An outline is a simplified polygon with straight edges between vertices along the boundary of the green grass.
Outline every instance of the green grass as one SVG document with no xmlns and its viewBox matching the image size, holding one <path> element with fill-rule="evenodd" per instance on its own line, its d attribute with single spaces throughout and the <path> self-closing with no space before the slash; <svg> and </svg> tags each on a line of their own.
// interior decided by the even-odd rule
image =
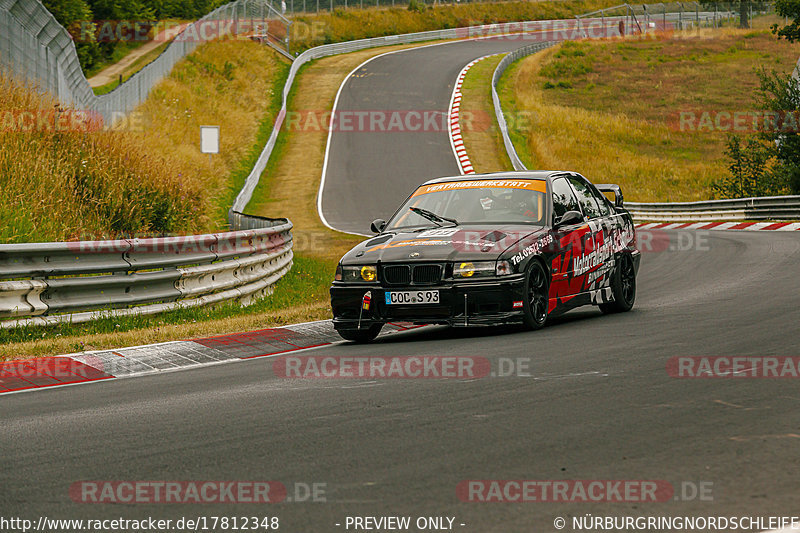
<svg viewBox="0 0 800 533">
<path fill-rule="evenodd" d="M 787 73 L 792 71 L 800 53 L 800 45 L 779 41 L 766 30 L 739 30 L 725 29 L 639 39 L 569 42 L 517 62 L 507 70 L 500 83 L 501 98 L 505 112 L 526 111 L 534 119 L 527 130 L 511 128 L 510 133 L 520 157 L 530 168 L 569 169 L 578 171 L 595 181 L 619 183 L 631 201 L 687 201 L 713 198 L 710 183 L 728 172 L 724 151 L 728 130 L 694 131 L 680 127 L 679 118 L 683 112 L 731 113 L 738 111 L 754 111 L 754 94 L 759 82 L 756 70 L 763 67 Z"/>
<path fill-rule="evenodd" d="M 418 3 L 415 9 L 409 9 L 407 3 L 393 7 L 337 10 L 317 15 L 298 15 L 293 18 L 291 40 L 293 53 L 323 44 L 366 38 L 442 29 L 531 20 L 570 19 L 576 15 L 619 4 L 613 0 L 545 0 L 541 1 L 477 2 L 452 5 L 428 6 Z"/>
<path fill-rule="evenodd" d="M 289 63 L 280 63 L 272 83 L 273 89 L 269 102 L 268 112 L 259 123 L 257 134 L 257 138 L 250 151 L 241 161 L 238 167 L 231 174 L 227 195 L 220 198 L 218 209 L 220 218 L 227 218 L 229 208 L 233 203 L 243 186 L 265 146 L 274 127 L 275 118 L 281 110 L 283 88 L 288 77 L 291 66 Z M 269 174 L 270 166 L 276 160 L 280 159 L 282 146 L 280 133 L 263 175 Z M 282 217 L 281 213 L 276 213 L 275 217 Z M 261 191 L 263 188 L 257 187 L 254 196 L 256 191 Z"/>
</svg>

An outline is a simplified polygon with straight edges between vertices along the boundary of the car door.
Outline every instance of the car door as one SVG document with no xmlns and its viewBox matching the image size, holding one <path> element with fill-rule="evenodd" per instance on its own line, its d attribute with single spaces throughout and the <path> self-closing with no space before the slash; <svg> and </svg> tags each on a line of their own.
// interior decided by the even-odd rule
<svg viewBox="0 0 800 533">
<path fill-rule="evenodd" d="M 553 312 L 555 308 L 560 306 L 560 310 L 565 310 L 570 307 L 566 304 L 582 291 L 582 279 L 576 278 L 574 274 L 575 258 L 583 257 L 587 246 L 593 247 L 592 236 L 584 217 L 579 223 L 559 227 L 553 234 L 554 240 L 554 253 L 551 260 L 551 278 L 549 311 Z M 583 216 L 584 211 L 572 186 L 569 181 L 568 175 L 553 177 L 551 184 L 553 211 L 553 226 L 559 223 L 560 219 L 569 211 L 576 211 Z"/>
<path fill-rule="evenodd" d="M 605 273 L 610 264 L 613 264 L 613 256 L 609 257 L 608 251 L 612 248 L 606 243 L 610 241 L 610 222 L 610 211 L 606 203 L 587 180 L 578 174 L 572 174 L 568 179 L 573 188 L 586 216 L 588 225 L 586 241 L 582 256 L 573 259 L 573 277 L 582 278 L 582 291 L 591 293 L 594 301 L 598 287 L 598 279 L 602 282 L 608 281 Z"/>
<path fill-rule="evenodd" d="M 602 230 L 595 234 L 595 247 L 603 258 L 602 266 L 595 274 L 589 286 L 593 303 L 603 303 L 611 301 L 612 297 L 611 282 L 611 276 L 617 264 L 616 252 L 621 248 L 620 243 L 624 241 L 624 234 L 625 229 L 623 219 L 617 212 L 613 204 L 593 185 L 589 183 L 590 188 L 599 205 L 601 213 Z"/>
</svg>

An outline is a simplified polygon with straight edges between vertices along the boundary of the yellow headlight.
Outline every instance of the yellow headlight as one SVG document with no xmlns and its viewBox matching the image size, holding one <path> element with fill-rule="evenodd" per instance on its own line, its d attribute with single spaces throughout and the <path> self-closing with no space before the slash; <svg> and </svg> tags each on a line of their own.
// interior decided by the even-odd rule
<svg viewBox="0 0 800 533">
<path fill-rule="evenodd" d="M 465 277 L 469 277 L 473 276 L 475 272 L 473 263 L 469 262 L 465 262 L 460 264 L 457 270 L 460 276 Z"/>
<path fill-rule="evenodd" d="M 360 273 L 363 280 L 370 282 L 375 281 L 377 274 L 376 268 L 374 266 L 366 265 L 361 268 Z"/>
</svg>

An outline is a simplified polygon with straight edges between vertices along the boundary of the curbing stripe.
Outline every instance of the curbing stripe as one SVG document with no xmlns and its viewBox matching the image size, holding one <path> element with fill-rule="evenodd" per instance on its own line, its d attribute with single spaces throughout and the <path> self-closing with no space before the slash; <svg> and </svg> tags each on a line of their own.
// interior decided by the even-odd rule
<svg viewBox="0 0 800 533">
<path fill-rule="evenodd" d="M 0 362 L 0 395 L 19 392 L 112 379 L 132 377 L 271 356 L 343 342 L 334 329 L 331 321 L 327 320 L 247 332 L 183 341 L 177 341 L 111 350 L 96 351 L 52 357 Z M 385 325 L 381 336 L 423 327 L 404 323 L 390 323 Z"/>
<path fill-rule="evenodd" d="M 764 222 L 701 222 L 697 223 L 643 223 L 635 224 L 636 229 L 641 230 L 652 230 L 656 229 L 665 230 L 681 229 L 694 230 L 718 230 L 741 231 L 800 231 L 800 223 L 790 223 L 786 222 L 782 223 Z"/>
<path fill-rule="evenodd" d="M 462 69 L 457 77 L 450 103 L 449 110 L 449 136 L 452 149 L 461 174 L 474 174 L 475 172 L 464 145 L 459 122 L 460 108 L 463 96 L 461 92 L 462 85 L 468 71 L 473 65 L 486 58 L 498 54 L 490 54 L 471 61 Z"/>
</svg>

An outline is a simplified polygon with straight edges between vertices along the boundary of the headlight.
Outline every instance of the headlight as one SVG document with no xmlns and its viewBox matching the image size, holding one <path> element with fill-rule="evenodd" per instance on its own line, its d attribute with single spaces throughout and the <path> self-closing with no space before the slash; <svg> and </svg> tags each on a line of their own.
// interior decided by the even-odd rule
<svg viewBox="0 0 800 533">
<path fill-rule="evenodd" d="M 456 278 L 471 278 L 491 276 L 495 275 L 495 261 L 480 261 L 478 262 L 458 262 L 454 264 L 453 277 Z"/>
<path fill-rule="evenodd" d="M 513 269 L 511 263 L 506 260 L 497 261 L 495 271 L 496 276 L 502 276 L 509 275 L 513 273 Z"/>
<path fill-rule="evenodd" d="M 358 265 L 354 266 L 340 266 L 337 271 L 336 281 L 352 282 L 373 282 L 377 281 L 377 269 L 375 265 Z"/>
</svg>

